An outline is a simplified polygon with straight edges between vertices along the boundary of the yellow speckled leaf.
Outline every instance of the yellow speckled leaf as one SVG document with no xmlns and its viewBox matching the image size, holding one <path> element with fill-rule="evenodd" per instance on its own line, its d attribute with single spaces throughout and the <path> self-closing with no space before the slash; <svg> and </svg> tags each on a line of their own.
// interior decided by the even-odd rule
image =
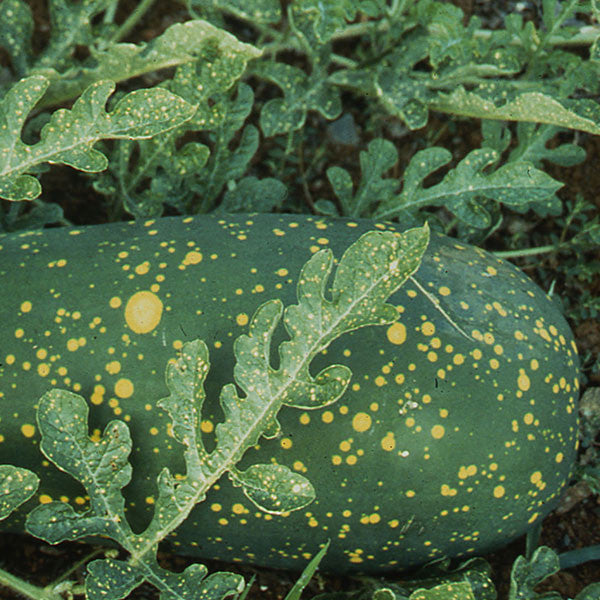
<svg viewBox="0 0 600 600">
<path fill-rule="evenodd" d="M 532 121 L 551 124 L 596 134 L 600 134 L 600 109 L 596 103 L 590 100 L 582 99 L 561 99 L 547 95 L 541 92 L 526 92 L 518 95 L 508 102 L 497 104 L 492 99 L 488 99 L 475 92 L 467 92 L 463 86 L 459 86 L 450 94 L 440 93 L 436 99 L 428 102 L 431 109 L 449 113 L 477 118 L 519 121 Z"/>
<path fill-rule="evenodd" d="M 453 582 L 441 584 L 428 590 L 417 590 L 410 595 L 410 600 L 475 600 L 472 589 L 469 583 L 465 582 Z"/>
<path fill-rule="evenodd" d="M 26 501 L 34 494 L 38 487 L 39 479 L 33 472 L 23 468 L 18 468 L 11 465 L 2 465 L 0 468 L 0 520 L 7 518 L 13 511 Z"/>
<path fill-rule="evenodd" d="M 243 472 L 230 470 L 230 477 L 235 485 L 242 487 L 245 495 L 261 510 L 272 514 L 281 514 L 289 511 L 298 510 L 312 502 L 315 497 L 315 491 L 311 483 L 303 476 L 293 472 L 287 467 L 277 464 L 255 464 Z"/>
<path fill-rule="evenodd" d="M 18 82 L 9 90 L 0 104 L 0 196 L 9 200 L 32 200 L 42 192 L 38 180 L 26 173 L 41 163 L 62 163 L 87 172 L 96 172 L 107 168 L 107 159 L 101 152 L 94 150 L 93 145 L 101 139 L 112 138 L 147 138 L 175 127 L 193 116 L 194 108 L 179 97 L 161 88 L 134 91 L 123 97 L 110 114 L 106 112 L 105 106 L 116 85 L 110 81 L 100 81 L 90 85 L 70 110 L 61 109 L 54 112 L 50 120 L 42 129 L 39 142 L 32 145 L 25 144 L 21 139 L 21 131 L 29 113 L 44 94 L 49 84 L 48 80 L 41 76 L 32 76 Z"/>
</svg>

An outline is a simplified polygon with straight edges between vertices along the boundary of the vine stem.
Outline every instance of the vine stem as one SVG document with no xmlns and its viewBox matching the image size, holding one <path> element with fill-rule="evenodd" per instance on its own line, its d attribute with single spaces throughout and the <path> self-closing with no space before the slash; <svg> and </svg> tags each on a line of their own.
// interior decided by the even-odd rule
<svg viewBox="0 0 600 600">
<path fill-rule="evenodd" d="M 152 5 L 155 0 L 142 0 L 139 4 L 111 37 L 109 42 L 117 42 L 126 37 L 129 33 L 143 17 Z"/>
<path fill-rule="evenodd" d="M 549 245 L 531 248 L 520 249 L 516 250 L 502 251 L 498 251 L 492 252 L 493 255 L 500 258 L 514 258 L 526 256 L 530 256 L 539 254 L 552 252 L 556 251 L 560 249 L 561 244 L 557 245 Z"/>
<path fill-rule="evenodd" d="M 32 600 L 63 600 L 62 596 L 47 589 L 35 586 L 4 570 L 0 569 L 0 585 L 8 588 Z"/>
</svg>

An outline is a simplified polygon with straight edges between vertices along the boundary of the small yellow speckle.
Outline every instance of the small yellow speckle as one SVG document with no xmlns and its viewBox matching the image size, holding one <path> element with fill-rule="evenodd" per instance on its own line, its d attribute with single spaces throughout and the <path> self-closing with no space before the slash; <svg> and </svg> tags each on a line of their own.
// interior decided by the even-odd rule
<svg viewBox="0 0 600 600">
<path fill-rule="evenodd" d="M 321 416 L 322 421 L 325 423 L 330 423 L 333 421 L 334 415 L 331 411 L 324 411 Z"/>
<path fill-rule="evenodd" d="M 28 438 L 32 438 L 35 434 L 35 428 L 33 425 L 29 424 L 23 424 L 21 427 L 21 431 L 24 437 Z"/>
</svg>

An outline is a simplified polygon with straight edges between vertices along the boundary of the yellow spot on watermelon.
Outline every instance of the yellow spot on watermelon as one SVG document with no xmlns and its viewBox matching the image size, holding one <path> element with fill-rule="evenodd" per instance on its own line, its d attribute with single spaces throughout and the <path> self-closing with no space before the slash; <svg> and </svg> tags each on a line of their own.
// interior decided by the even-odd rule
<svg viewBox="0 0 600 600">
<path fill-rule="evenodd" d="M 445 432 L 445 428 L 441 425 L 435 425 L 431 430 L 432 437 L 435 439 L 440 439 L 444 436 Z"/>
<path fill-rule="evenodd" d="M 364 432 L 368 430 L 371 426 L 372 420 L 369 414 L 362 412 L 358 412 L 354 417 L 352 423 L 353 429 L 358 432 Z"/>
<path fill-rule="evenodd" d="M 28 438 L 32 438 L 35 434 L 35 428 L 33 425 L 29 424 L 23 424 L 21 427 L 21 431 L 24 437 Z"/>
<path fill-rule="evenodd" d="M 94 391 L 91 397 L 91 402 L 95 405 L 99 405 L 103 402 L 105 391 L 106 391 L 103 385 L 97 385 L 94 387 Z"/>
<path fill-rule="evenodd" d="M 428 336 L 432 336 L 435 332 L 435 325 L 428 321 L 426 321 L 422 324 L 421 328 L 422 334 Z"/>
<path fill-rule="evenodd" d="M 201 431 L 205 433 L 210 433 L 212 432 L 214 428 L 213 423 L 209 420 L 203 420 L 201 423 Z"/>
<path fill-rule="evenodd" d="M 160 322 L 162 314 L 163 306 L 162 301 L 153 293 L 149 291 L 141 291 L 134 294 L 127 303 L 125 310 L 125 320 L 130 329 L 136 333 L 143 334 L 148 333 L 156 328 Z"/>
<path fill-rule="evenodd" d="M 330 411 L 324 411 L 321 417 L 323 422 L 326 423 L 331 423 L 333 420 L 334 416 L 332 412 Z"/>
<path fill-rule="evenodd" d="M 118 397 L 123 398 L 127 398 L 131 397 L 134 391 L 134 385 L 129 379 L 123 378 L 117 381 L 115 385 L 115 393 Z"/>
<path fill-rule="evenodd" d="M 530 379 L 525 373 L 523 369 L 520 369 L 520 373 L 518 379 L 518 386 L 520 390 L 525 391 L 529 390 L 530 386 Z"/>
<path fill-rule="evenodd" d="M 394 434 L 392 432 L 388 432 L 385 437 L 381 440 L 381 446 L 384 451 L 391 451 L 395 449 L 396 443 L 394 438 Z"/>
<path fill-rule="evenodd" d="M 197 251 L 189 251 L 186 255 L 183 261 L 183 264 L 188 265 L 192 265 L 199 264 L 203 259 L 203 254 Z"/>
<path fill-rule="evenodd" d="M 118 297 L 112 297 L 109 302 L 110 307 L 113 308 L 118 308 L 121 306 L 122 302 L 122 300 Z"/>
<path fill-rule="evenodd" d="M 390 342 L 394 344 L 399 345 L 403 344 L 406 340 L 406 327 L 401 323 L 395 321 L 387 330 L 387 337 Z"/>
</svg>

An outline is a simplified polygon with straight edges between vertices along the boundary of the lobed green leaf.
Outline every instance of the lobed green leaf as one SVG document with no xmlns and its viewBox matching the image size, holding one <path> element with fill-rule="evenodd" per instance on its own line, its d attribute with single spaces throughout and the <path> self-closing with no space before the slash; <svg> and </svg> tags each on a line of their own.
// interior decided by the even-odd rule
<svg viewBox="0 0 600 600">
<path fill-rule="evenodd" d="M 119 600 L 126 597 L 137 587 L 142 583 L 145 577 L 142 570 L 123 561 L 108 558 L 101 560 L 94 560 L 87 565 L 88 574 L 85 580 L 86 600 Z"/>
<path fill-rule="evenodd" d="M 0 45 L 6 50 L 10 57 L 12 66 L 18 77 L 24 76 L 30 63 L 32 51 L 31 42 L 34 26 L 34 22 L 31 8 L 21 0 L 3 0 L 0 4 Z"/>
<path fill-rule="evenodd" d="M 26 469 L 17 467 L 10 465 L 0 465 L 0 520 L 5 519 L 21 505 L 31 498 L 38 488 L 39 480 L 36 474 Z"/>
<path fill-rule="evenodd" d="M 188 567 L 181 573 L 175 573 L 161 569 L 160 574 L 163 583 L 159 600 L 223 600 L 230 597 L 236 596 L 244 590 L 244 579 L 240 574 L 225 572 L 216 572 L 206 576 L 207 570 L 203 565 L 193 564 Z"/>
<path fill-rule="evenodd" d="M 315 491 L 311 483 L 303 476 L 293 472 L 286 466 L 277 464 L 255 464 L 244 471 L 230 470 L 229 475 L 236 488 L 241 486 L 244 493 L 259 509 L 265 512 L 278 515 L 303 508 L 315 499 Z"/>
<path fill-rule="evenodd" d="M 80 95 L 86 87 L 100 80 L 122 81 L 162 69 L 203 62 L 202 71 L 198 74 L 204 89 L 208 95 L 218 89 L 228 89 L 243 71 L 248 60 L 260 56 L 261 51 L 253 46 L 239 41 L 235 36 L 203 20 L 197 19 L 171 25 L 161 34 L 146 44 L 112 43 L 99 47 L 90 45 L 90 59 L 79 65 L 72 67 L 67 78 L 55 70 L 47 68 L 40 72 L 52 82 L 41 106 L 54 105 Z M 171 89 L 192 104 L 198 103 Z"/>
<path fill-rule="evenodd" d="M 362 176 L 357 190 L 354 195 L 352 177 L 346 170 L 339 167 L 332 167 L 327 170 L 327 176 L 337 197 L 339 198 L 343 215 L 358 218 L 371 213 L 373 206 L 391 202 L 395 195 L 399 182 L 394 179 L 384 179 L 383 174 L 395 165 L 398 159 L 398 154 L 393 144 L 387 140 L 377 138 L 369 143 L 368 150 L 360 153 L 360 161 Z"/>
<path fill-rule="evenodd" d="M 600 106 L 594 101 L 587 99 L 574 99 L 564 98 L 537 91 L 518 93 L 507 100 L 505 95 L 491 96 L 483 90 L 477 91 L 467 91 L 463 86 L 459 86 L 449 94 L 439 93 L 436 98 L 429 101 L 430 109 L 473 118 L 508 120 L 513 121 L 535 121 L 588 132 L 596 135 L 600 133 Z"/>
<path fill-rule="evenodd" d="M 262 108 L 260 116 L 260 124 L 263 134 L 267 137 L 300 129 L 304 125 L 308 110 L 316 110 L 326 118 L 331 119 L 337 118 L 341 112 L 341 103 L 339 92 L 326 81 L 325 77 L 316 68 L 311 76 L 307 76 L 304 71 L 294 66 L 279 62 L 262 62 L 254 66 L 252 73 L 277 85 L 284 94 L 283 98 L 276 98 L 267 101 Z"/>
<path fill-rule="evenodd" d="M 201 413 L 205 398 L 204 383 L 210 367 L 208 349 L 203 341 L 196 340 L 185 344 L 182 352 L 176 360 L 170 362 L 167 366 L 165 379 L 170 392 L 169 396 L 158 401 L 158 406 L 167 412 L 173 424 L 173 434 L 179 442 L 189 448 L 201 444 L 199 425 Z"/>
<path fill-rule="evenodd" d="M 510 581 L 509 600 L 521 600 L 527 598 L 534 598 L 536 595 L 534 590 L 536 586 L 548 577 L 556 573 L 560 570 L 559 559 L 555 552 L 546 546 L 541 546 L 535 550 L 530 560 L 520 555 L 512 566 Z M 560 600 L 560 594 L 555 594 L 546 598 L 556 598 L 556 600 Z"/>
<path fill-rule="evenodd" d="M 116 420 L 109 423 L 98 441 L 91 440 L 88 432 L 88 405 L 82 397 L 66 390 L 52 389 L 41 398 L 37 414 L 38 426 L 42 436 L 40 448 L 44 455 L 60 469 L 81 482 L 90 498 L 90 509 L 85 513 L 76 513 L 70 505 L 58 501 L 38 506 L 28 515 L 27 528 L 31 533 L 52 543 L 68 539 L 76 539 L 94 534 L 116 536 L 120 529 L 125 536 L 130 531 L 124 517 L 124 499 L 120 490 L 130 482 L 132 469 L 128 461 L 132 446 L 129 430 L 124 422 Z"/>
<path fill-rule="evenodd" d="M 33 76 L 22 80 L 12 87 L 0 103 L 0 191 L 0 197 L 12 200 L 30 200 L 42 193 L 39 181 L 26 173 L 41 163 L 62 163 L 87 172 L 98 172 L 107 167 L 107 156 L 92 148 L 98 140 L 108 138 L 147 138 L 177 126 L 192 116 L 195 109 L 182 99 L 163 89 L 138 90 L 125 95 L 116 105 L 111 113 L 106 113 L 105 104 L 116 86 L 111 81 L 101 81 L 89 86 L 70 110 L 60 109 L 53 113 L 49 121 L 41 130 L 40 141 L 33 145 L 27 145 L 21 139 L 21 131 L 25 120 L 48 86 L 48 79 L 38 76 Z"/>
<path fill-rule="evenodd" d="M 428 188 L 422 188 L 423 178 L 450 160 L 452 155 L 447 150 L 440 148 L 430 148 L 419 152 L 413 157 L 405 175 L 402 193 L 374 211 L 374 216 L 381 219 L 388 219 L 426 207 L 443 206 L 471 227 L 482 228 L 489 226 L 491 221 L 489 213 L 481 200 L 488 199 L 511 206 L 517 210 L 524 210 L 533 206 L 543 206 L 549 213 L 556 210 L 556 199 L 553 194 L 563 185 L 528 162 L 510 162 L 490 172 L 490 168 L 498 161 L 499 155 L 495 150 L 484 148 L 473 150 L 437 184 Z"/>
</svg>

